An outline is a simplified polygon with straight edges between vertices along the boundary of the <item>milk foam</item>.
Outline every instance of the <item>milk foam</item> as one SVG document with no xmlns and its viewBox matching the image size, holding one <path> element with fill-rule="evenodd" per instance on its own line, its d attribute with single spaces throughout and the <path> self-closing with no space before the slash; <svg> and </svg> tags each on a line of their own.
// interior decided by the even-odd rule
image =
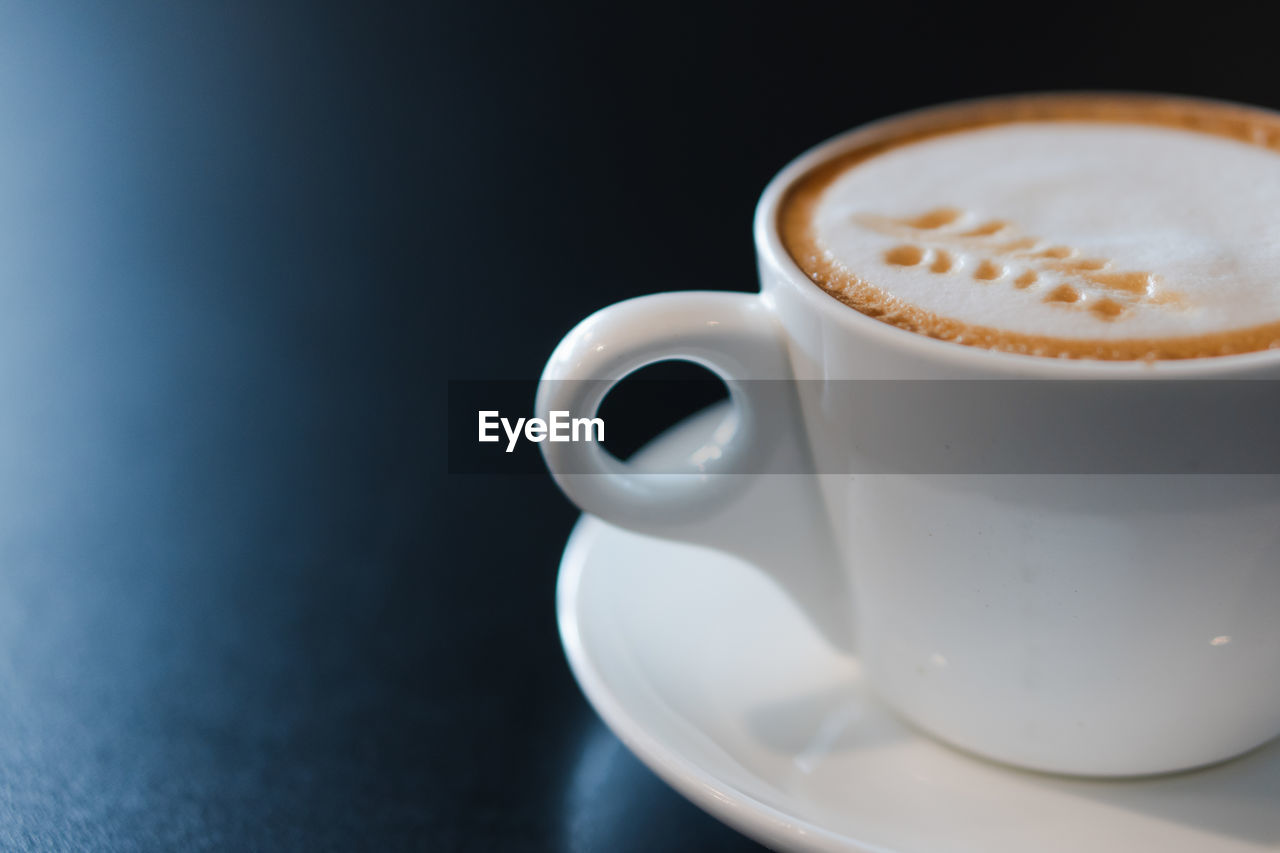
<svg viewBox="0 0 1280 853">
<path fill-rule="evenodd" d="M 855 164 L 829 181 L 810 210 L 809 235 L 828 266 L 886 296 L 890 312 L 902 306 L 952 321 L 1023 335 L 1076 340 L 1165 339 L 1218 333 L 1280 321 L 1280 152 L 1239 140 L 1183 128 L 1108 121 L 1049 120 L 1005 123 L 946 133 L 899 145 Z M 851 285 L 824 281 L 829 290 Z"/>
</svg>

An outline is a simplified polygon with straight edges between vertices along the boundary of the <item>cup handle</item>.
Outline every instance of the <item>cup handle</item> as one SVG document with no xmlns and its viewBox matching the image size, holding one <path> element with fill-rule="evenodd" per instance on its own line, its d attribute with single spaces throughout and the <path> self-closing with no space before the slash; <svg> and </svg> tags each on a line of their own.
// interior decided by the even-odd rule
<svg viewBox="0 0 1280 853">
<path fill-rule="evenodd" d="M 610 306 L 581 321 L 556 347 L 542 375 L 536 401 L 537 416 L 549 421 L 554 411 L 592 419 L 609 390 L 624 377 L 647 364 L 676 359 L 696 363 L 719 375 L 729 390 L 731 412 L 680 472 L 648 474 L 606 452 L 597 442 L 541 442 L 543 455 L 558 485 L 579 508 L 612 524 L 638 532 L 719 549 L 740 556 L 770 574 L 836 648 L 851 651 L 850 599 L 816 483 L 789 358 L 780 325 L 760 295 L 728 292 L 680 292 L 644 296 Z"/>
</svg>

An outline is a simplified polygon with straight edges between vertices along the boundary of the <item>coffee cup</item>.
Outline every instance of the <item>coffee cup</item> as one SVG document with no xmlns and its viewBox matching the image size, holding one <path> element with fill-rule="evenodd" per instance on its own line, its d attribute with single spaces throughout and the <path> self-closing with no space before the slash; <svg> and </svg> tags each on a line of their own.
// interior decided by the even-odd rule
<svg viewBox="0 0 1280 853">
<path fill-rule="evenodd" d="M 1232 758 L 1280 734 L 1280 470 L 1205 463 L 1226 444 L 1239 459 L 1271 459 L 1276 427 L 1268 394 L 1249 394 L 1229 412 L 1197 402 L 1206 388 L 1280 378 L 1280 352 L 1256 331 L 1279 318 L 1261 317 L 1247 327 L 1248 346 L 1223 346 L 1223 314 L 1196 308 L 1195 258 L 1152 274 L 1126 296 L 1088 276 L 1100 268 L 1126 273 L 1160 266 L 1149 246 L 1134 265 L 1120 257 L 1093 268 L 1052 266 L 1057 245 L 1070 245 L 1073 257 L 1091 258 L 1066 213 L 1044 214 L 1072 237 L 1039 236 L 1037 223 L 1018 222 L 1016 234 L 986 227 L 986 211 L 933 225 L 898 211 L 854 212 L 872 225 L 848 239 L 869 259 L 890 257 L 913 220 L 929 226 L 932 245 L 900 260 L 922 275 L 928 252 L 949 251 L 946 287 L 1007 288 L 1008 299 L 1037 300 L 1024 314 L 1056 325 L 1054 336 L 1020 330 L 1005 337 L 936 333 L 908 310 L 900 323 L 841 297 L 794 249 L 783 229 L 798 187 L 829 165 L 947 134 L 1033 121 L 1051 137 L 1061 116 L 1140 126 L 1153 133 L 1244 134 L 1232 143 L 1269 149 L 1275 115 L 1233 105 L 1163 96 L 1079 95 L 992 99 L 927 109 L 864 126 L 821 145 L 784 168 L 764 191 L 753 222 L 761 291 L 662 293 L 621 302 L 584 319 L 557 347 L 543 373 L 536 406 L 541 417 L 563 410 L 591 418 L 614 383 L 646 364 L 673 359 L 696 362 L 722 377 L 731 395 L 727 419 L 682 471 L 644 472 L 590 443 L 543 443 L 542 452 L 561 489 L 584 511 L 638 532 L 748 555 L 803 609 L 831 644 L 858 658 L 873 690 L 903 718 L 946 743 L 985 758 L 1033 770 L 1092 776 L 1132 776 L 1188 769 Z M 1173 402 L 1176 411 L 1125 442 L 1165 448 L 1151 464 L 1126 466 L 1108 451 L 1123 425 L 1151 422 L 1151 396 L 1139 386 Z M 1113 300 L 1142 325 L 1137 336 L 1115 331 L 1110 308 L 1059 315 L 1049 296 L 1065 282 L 1093 307 Z M 982 410 L 957 467 L 911 460 L 947 458 L 946 430 Z M 867 392 L 894 387 L 955 389 L 912 397 L 909 412 Z M 1035 349 L 1027 335 L 1053 341 L 1079 327 L 1088 345 Z M 1018 287 L 1019 265 L 1040 271 L 1039 291 Z M 854 271 L 869 280 L 896 275 L 891 261 Z M 982 262 L 998 256 L 1003 284 L 981 279 Z M 1214 335 L 1211 354 L 1182 346 Z M 1004 428 L 1010 439 L 983 443 L 977 437 Z M 1125 239 L 1114 239 L 1104 258 L 1125 253 Z M 989 203 L 919 209 L 964 212 Z M 1160 295 L 1191 294 L 1181 304 Z"/>
</svg>

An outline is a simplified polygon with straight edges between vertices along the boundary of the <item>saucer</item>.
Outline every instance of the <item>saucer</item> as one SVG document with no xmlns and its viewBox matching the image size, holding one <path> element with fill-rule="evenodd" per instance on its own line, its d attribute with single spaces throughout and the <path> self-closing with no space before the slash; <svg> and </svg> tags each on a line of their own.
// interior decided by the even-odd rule
<svg viewBox="0 0 1280 853">
<path fill-rule="evenodd" d="M 782 593 L 749 561 L 714 550 L 633 534 L 584 515 L 567 542 L 558 584 L 558 624 L 571 668 L 590 702 L 626 746 L 665 781 L 708 813 L 774 849 L 880 853 L 1090 853 L 1280 851 L 1280 741 L 1208 770 L 1136 780 L 1087 780 L 1036 774 L 991 764 L 946 747 L 900 721 L 867 690 L 857 662 L 829 646 Z M 649 461 L 668 462 L 701 445 L 723 414 L 708 410 L 659 437 L 642 455 Z"/>
</svg>

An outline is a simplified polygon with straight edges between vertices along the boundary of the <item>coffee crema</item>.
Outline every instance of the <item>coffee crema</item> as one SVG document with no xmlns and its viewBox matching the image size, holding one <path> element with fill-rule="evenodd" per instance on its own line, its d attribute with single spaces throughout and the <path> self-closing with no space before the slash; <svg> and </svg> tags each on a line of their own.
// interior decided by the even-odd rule
<svg viewBox="0 0 1280 853">
<path fill-rule="evenodd" d="M 813 168 L 790 187 L 779 211 L 779 230 L 789 254 L 813 281 L 845 304 L 878 320 L 934 338 L 1001 351 L 1043 356 L 1122 360 L 1196 358 L 1280 348 L 1280 114 L 1236 105 L 1176 97 L 1136 95 L 1038 95 L 1001 98 L 934 108 L 873 125 L 855 135 L 862 143 Z"/>
</svg>

